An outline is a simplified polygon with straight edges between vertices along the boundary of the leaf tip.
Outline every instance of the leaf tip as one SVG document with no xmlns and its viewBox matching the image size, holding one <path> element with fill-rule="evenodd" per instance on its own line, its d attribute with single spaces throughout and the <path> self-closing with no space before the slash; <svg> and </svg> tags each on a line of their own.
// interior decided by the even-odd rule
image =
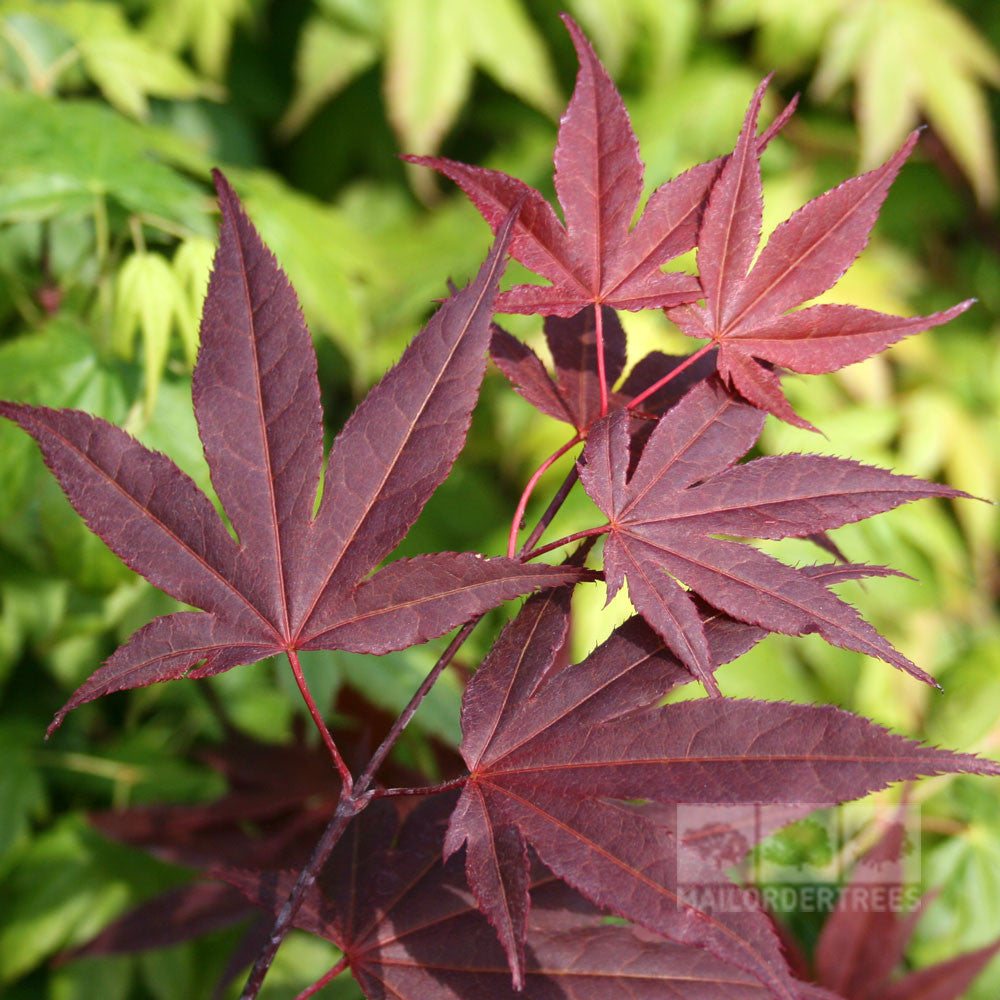
<svg viewBox="0 0 1000 1000">
<path fill-rule="evenodd" d="M 227 178 L 220 168 L 213 167 L 211 171 L 211 176 L 220 202 L 223 202 L 231 198 L 235 198 L 235 192 Z"/>
<path fill-rule="evenodd" d="M 559 17 L 576 44 L 577 39 L 582 40 L 585 44 L 589 44 L 584 33 L 574 18 L 568 12 L 561 12 Z"/>
<path fill-rule="evenodd" d="M 44 735 L 44 741 L 47 742 L 56 730 L 60 728 L 69 709 L 64 705 L 54 716 L 47 728 Z"/>
</svg>

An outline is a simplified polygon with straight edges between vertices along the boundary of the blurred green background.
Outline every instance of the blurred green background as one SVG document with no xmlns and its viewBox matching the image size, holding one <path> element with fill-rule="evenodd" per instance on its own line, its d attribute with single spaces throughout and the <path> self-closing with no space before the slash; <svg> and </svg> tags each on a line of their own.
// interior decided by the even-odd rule
<svg viewBox="0 0 1000 1000">
<path fill-rule="evenodd" d="M 576 60 L 557 13 L 565 8 L 581 22 L 625 97 L 646 163 L 646 192 L 688 166 L 731 149 L 753 86 L 775 69 L 769 114 L 800 90 L 800 111 L 765 156 L 765 225 L 773 226 L 813 195 L 886 157 L 918 122 L 929 126 L 889 198 L 868 250 L 828 298 L 892 312 L 931 312 L 973 295 L 980 301 L 958 320 L 834 376 L 791 379 L 788 395 L 825 438 L 768 421 L 763 448 L 830 452 L 945 481 L 984 498 L 1000 496 L 1000 221 L 997 212 L 996 132 L 1000 115 L 1000 6 L 991 0 L 516 0 L 92 0 L 0 2 L 0 398 L 82 408 L 125 426 L 210 488 L 190 406 L 190 376 L 216 224 L 208 170 L 223 166 L 298 291 L 316 343 L 329 436 L 420 326 L 447 287 L 472 275 L 491 239 L 477 212 L 449 186 L 398 161 L 397 152 L 441 153 L 518 175 L 550 195 L 555 125 L 572 88 Z M 175 870 L 93 832 L 86 813 L 159 801 L 200 802 L 220 795 L 224 783 L 197 755 L 222 737 L 226 724 L 266 742 L 288 742 L 303 713 L 287 671 L 267 662 L 200 683 L 177 683 L 114 696 L 76 711 L 47 745 L 40 738 L 56 707 L 132 630 L 173 603 L 125 569 L 71 510 L 27 436 L 5 423 L 0 436 L 0 996 L 15 998 L 168 1000 L 209 996 L 235 938 L 223 935 L 139 957 L 113 956 L 52 965 L 53 955 L 84 942 L 132 904 L 179 880 Z M 884 579 L 846 594 L 899 648 L 942 682 L 941 695 L 880 664 L 812 640 L 772 637 L 719 676 L 728 694 L 838 703 L 900 730 L 960 750 L 1000 751 L 1000 646 L 996 507 L 924 502 L 835 533 L 849 559 L 890 564 L 920 580 Z M 921 966 L 1000 936 L 1000 792 L 982 779 L 933 780 L 916 788 L 924 828 L 923 879 L 945 887 L 922 920 L 908 958 Z M 466 452 L 400 551 L 464 549 L 501 553 L 514 504 L 530 471 L 566 437 L 490 374 Z M 307 666 L 323 701 L 345 684 L 392 713 L 403 706 L 441 644 L 380 659 L 321 653 Z M 461 672 L 453 673 L 424 706 L 401 751 L 403 763 L 425 765 L 435 742 L 456 744 Z M 293 937 L 266 987 L 269 1000 L 292 996 L 337 959 L 325 943 Z M 574 650 L 583 655 L 625 611 L 594 587 L 581 588 Z M 693 349 L 659 314 L 625 315 L 633 360 L 650 349 Z M 573 500 L 555 530 L 592 525 L 594 508 Z M 569 466 L 566 458 L 542 483 L 528 517 L 539 513 Z M 997 962 L 968 995 L 976 1000 L 1000 996 Z M 539 346 L 540 319 L 508 317 L 507 328 Z M 779 543 L 783 559 L 817 560 L 806 543 Z M 469 666 L 490 638 L 484 630 L 462 656 Z M 817 918 L 798 917 L 794 927 L 807 940 Z M 322 995 L 357 996 L 347 981 Z"/>
</svg>

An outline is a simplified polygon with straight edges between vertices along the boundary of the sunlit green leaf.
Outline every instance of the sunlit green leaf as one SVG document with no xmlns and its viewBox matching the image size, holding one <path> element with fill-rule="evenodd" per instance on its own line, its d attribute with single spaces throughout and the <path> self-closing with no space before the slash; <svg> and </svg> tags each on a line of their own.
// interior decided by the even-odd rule
<svg viewBox="0 0 1000 1000">
<path fill-rule="evenodd" d="M 925 114 L 968 176 L 980 200 L 990 204 L 996 196 L 994 139 L 981 84 L 1000 85 L 1000 58 L 951 5 L 939 0 L 866 0 L 846 7 L 824 46 L 824 57 L 816 73 L 815 92 L 828 98 L 849 72 L 857 78 L 857 96 L 862 145 L 862 167 L 871 168 L 898 147 L 921 113 Z"/>
<path fill-rule="evenodd" d="M 196 359 L 199 342 L 200 320 L 215 251 L 215 246 L 210 240 L 196 236 L 183 240 L 174 255 L 172 265 L 183 294 L 183 315 L 178 314 L 178 322 L 186 357 L 189 365 L 193 366 Z"/>
<path fill-rule="evenodd" d="M 70 818 L 36 839 L 28 850 L 21 855 L 17 864 L 0 882 L 0 891 L 6 903 L 0 916 L 0 984 L 16 978 L 62 948 L 85 940 L 95 934 L 130 898 L 124 869 L 119 875 L 106 862 L 123 851 L 103 850 L 95 835 L 85 830 L 81 821 Z"/>
<path fill-rule="evenodd" d="M 142 338 L 146 409 L 147 415 L 153 409 L 169 351 L 171 331 L 176 323 L 182 326 L 188 318 L 189 298 L 185 293 L 175 272 L 163 256 L 154 252 L 136 251 L 125 260 L 117 274 L 114 341 L 116 349 L 126 358 L 133 358 L 135 334 L 140 334 Z"/>
<path fill-rule="evenodd" d="M 554 119 L 561 109 L 561 96 L 544 42 L 526 13 L 522 0 L 497 0 L 488 4 L 471 4 L 461 0 L 379 0 L 363 15 L 352 4 L 323 3 L 327 15 L 310 18 L 303 27 L 296 59 L 296 92 L 280 126 L 285 135 L 297 131 L 314 112 L 382 54 L 384 61 L 384 86 L 388 117 L 405 152 L 434 153 L 454 123 L 468 95 L 475 67 L 483 70 L 500 85 Z M 413 173 L 413 182 L 427 187 L 426 175 Z"/>
<path fill-rule="evenodd" d="M 455 118 L 467 95 L 471 80 L 472 67 L 467 57 L 466 42 L 460 20 L 453 16 L 453 4 L 446 0 L 388 0 L 385 90 L 390 120 L 399 137 L 401 146 L 408 152 L 422 154 L 434 152 Z"/>
<path fill-rule="evenodd" d="M 253 0 L 214 0 L 208 4 L 200 0 L 157 0 L 153 5 L 143 31 L 151 42 L 176 52 L 190 48 L 201 71 L 213 79 L 221 79 L 224 73 L 237 25 L 251 21 L 254 8 Z"/>
<path fill-rule="evenodd" d="M 374 378 L 377 373 L 371 369 L 368 347 L 369 334 L 366 319 L 358 304 L 359 283 L 375 270 L 378 260 L 364 233 L 357 228 L 337 209 L 295 191 L 272 176 L 257 172 L 239 177 L 237 187 L 262 236 L 282 264 L 297 291 L 304 313 L 312 331 L 329 335 L 367 378 Z"/>
<path fill-rule="evenodd" d="M 285 135 L 295 134 L 320 106 L 335 95 L 352 79 L 367 68 L 378 56 L 378 46 L 374 38 L 345 30 L 337 24 L 319 16 L 313 16 L 304 25 L 299 41 L 295 65 L 296 87 L 294 96 L 282 119 L 280 130 Z"/>
<path fill-rule="evenodd" d="M 152 96 L 187 99 L 219 93 L 162 47 L 152 44 L 130 25 L 119 6 L 92 0 L 71 0 L 58 4 L 11 0 L 0 12 L 0 16 L 13 14 L 37 19 L 64 31 L 74 46 L 49 65 L 54 85 L 58 85 L 60 70 L 72 66 L 74 55 L 79 59 L 86 73 L 97 85 L 108 100 L 120 110 L 136 117 L 145 117 L 149 110 L 147 97 Z"/>
<path fill-rule="evenodd" d="M 93 102 L 55 101 L 28 94 L 0 90 L 0 133 L 5 138 L 0 145 L 0 221 L 47 218 L 60 214 L 88 214 L 94 211 L 95 199 L 108 196 L 131 212 L 159 216 L 200 231 L 205 225 L 207 202 L 198 186 L 149 154 L 147 132 L 109 109 Z"/>
<path fill-rule="evenodd" d="M 132 970 L 135 961 L 129 956 L 102 956 L 78 960 L 64 966 L 54 973 L 51 990 L 51 1000 L 91 1000 L 96 997 L 106 1000 L 127 1000 L 133 979 Z"/>
</svg>

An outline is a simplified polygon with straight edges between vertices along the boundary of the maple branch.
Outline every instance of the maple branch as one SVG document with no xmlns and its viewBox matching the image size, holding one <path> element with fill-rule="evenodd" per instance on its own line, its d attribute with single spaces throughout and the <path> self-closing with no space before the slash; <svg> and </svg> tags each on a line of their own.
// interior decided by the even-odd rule
<svg viewBox="0 0 1000 1000">
<path fill-rule="evenodd" d="M 307 1000 L 335 978 L 348 967 L 348 960 L 344 956 L 339 962 L 328 971 L 325 975 L 295 996 L 294 1000 Z"/>
<path fill-rule="evenodd" d="M 239 1000 L 255 1000 L 280 945 L 291 928 L 294 920 L 307 894 L 314 886 L 320 871 L 350 822 L 367 804 L 370 797 L 361 795 L 357 788 L 350 794 L 342 794 L 335 813 L 316 846 L 308 862 L 299 874 L 294 887 L 282 906 L 274 922 L 270 936 L 257 958 Z"/>
<path fill-rule="evenodd" d="M 368 790 L 378 769 L 429 691 L 483 616 L 479 615 L 462 627 L 431 669 L 380 745 L 351 790 L 344 786 L 337 808 L 276 918 L 269 939 L 259 954 L 239 1000 L 255 1000 L 280 945 L 291 928 L 298 912 L 327 860 L 352 819 L 365 808 L 376 794 Z"/>
<path fill-rule="evenodd" d="M 597 371 L 600 399 L 600 418 L 606 416 L 608 409 L 608 397 L 603 335 L 603 315 L 601 303 L 594 302 L 595 322 L 595 337 L 597 357 Z"/>
<path fill-rule="evenodd" d="M 423 700 L 482 618 L 480 614 L 461 628 L 435 663 L 390 730 L 351 789 L 345 784 L 336 810 L 275 920 L 270 937 L 258 956 L 239 1000 L 255 1000 L 280 945 L 291 928 L 308 892 L 312 889 L 321 870 L 352 819 L 375 798 L 388 795 L 423 794 L 446 790 L 464 781 L 466 777 L 432 788 L 409 790 L 399 789 L 368 791 L 374 776 Z M 575 464 L 529 537 L 529 543 L 537 540 L 561 506 L 578 478 Z M 601 534 L 606 528 L 592 529 L 584 534 Z"/>
<path fill-rule="evenodd" d="M 644 390 L 626 405 L 626 409 L 630 410 L 634 408 L 697 361 L 711 350 L 715 346 L 713 341 L 709 341 L 686 359 L 669 373 Z"/>
<path fill-rule="evenodd" d="M 571 490 L 579 478 L 578 466 L 574 463 L 546 510 L 533 530 L 518 552 L 518 556 L 523 560 L 525 554 L 536 544 L 555 516 L 567 498 Z"/>
<path fill-rule="evenodd" d="M 541 547 L 528 552 L 521 557 L 523 561 L 528 561 L 548 552 L 555 550 L 580 539 L 602 535 L 611 532 L 611 524 L 587 529 L 577 532 Z"/>
<path fill-rule="evenodd" d="M 443 671 L 447 667 L 483 616 L 480 614 L 468 622 L 459 631 L 431 669 L 374 754 L 359 779 L 356 787 L 362 792 L 366 791 L 378 769 L 428 693 Z"/>
<path fill-rule="evenodd" d="M 354 786 L 353 778 L 334 741 L 313 698 L 302 670 L 300 662 L 296 651 L 289 648 L 286 652 L 298 687 L 306 704 L 310 714 L 333 760 L 342 781 L 344 793 L 350 795 Z"/>
<path fill-rule="evenodd" d="M 466 774 L 456 778 L 433 786 L 407 787 L 401 787 L 385 789 L 378 789 L 373 792 L 372 798 L 386 798 L 404 796 L 426 796 L 441 793 L 464 786 L 469 778 Z"/>
<path fill-rule="evenodd" d="M 541 477 L 557 460 L 583 439 L 578 431 L 576 435 L 547 458 L 542 463 L 531 476 L 523 491 L 518 503 L 511 525 L 508 542 L 508 558 L 515 558 L 517 551 L 517 535 L 521 525 L 530 496 Z"/>
</svg>

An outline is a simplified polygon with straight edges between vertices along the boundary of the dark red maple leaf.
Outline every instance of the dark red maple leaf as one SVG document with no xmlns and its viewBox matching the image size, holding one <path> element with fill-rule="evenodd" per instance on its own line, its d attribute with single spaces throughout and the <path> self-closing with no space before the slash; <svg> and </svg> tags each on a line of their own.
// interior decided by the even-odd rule
<svg viewBox="0 0 1000 1000">
<path fill-rule="evenodd" d="M 570 424 L 583 436 L 591 424 L 601 416 L 601 393 L 598 373 L 595 316 L 592 309 L 586 309 L 568 318 L 549 316 L 544 321 L 545 338 L 555 366 L 555 378 L 551 377 L 540 359 L 531 348 L 495 324 L 489 349 L 492 359 L 511 382 L 517 392 L 548 416 Z M 602 307 L 603 348 L 604 352 L 605 398 L 624 370 L 626 359 L 626 337 L 614 309 Z"/>
<path fill-rule="evenodd" d="M 223 718 L 226 740 L 197 754 L 225 779 L 229 791 L 214 801 L 187 804 L 147 805 L 90 814 L 89 820 L 103 835 L 142 849 L 160 859 L 205 872 L 227 866 L 263 871 L 286 871 L 305 863 L 337 803 L 338 786 L 331 778 L 329 757 L 324 747 L 307 745 L 301 735 L 289 744 L 262 743 L 236 731 Z M 84 956 L 131 953 L 169 946 L 236 923 L 251 921 L 229 961 L 214 995 L 221 996 L 226 984 L 248 966 L 269 935 L 271 922 L 234 887 L 201 879 L 176 887 L 135 906 L 110 923 L 92 940 L 59 956 L 60 962 Z M 336 716 L 351 720 L 353 726 L 333 730 L 334 739 L 348 761 L 367 754 L 371 743 L 393 720 L 346 686 L 337 694 Z M 422 777 L 389 758 L 380 770 L 383 779 L 397 785 L 418 783 Z M 462 761 L 454 749 L 434 743 L 433 750 L 446 776 L 461 772 Z"/>
<path fill-rule="evenodd" d="M 602 912 L 536 862 L 530 865 L 531 912 L 526 918 L 527 937 L 523 992 L 513 990 L 505 955 L 465 883 L 460 854 L 441 865 L 441 840 L 454 797 L 449 795 L 427 800 L 400 825 L 398 811 L 389 801 L 378 801 L 356 819 L 332 855 L 296 920 L 298 926 L 337 943 L 366 996 L 375 1000 L 405 997 L 447 1000 L 515 1000 L 519 997 L 547 1000 L 764 1000 L 770 995 L 751 976 L 703 951 L 667 942 L 639 927 L 608 924 Z M 277 911 L 295 877 L 229 869 L 219 874 L 258 904 Z M 365 893 L 347 891 L 349 886 L 365 886 Z"/>
<path fill-rule="evenodd" d="M 610 520 L 609 535 L 604 547 L 605 574 L 610 596 L 627 580 L 632 603 L 694 674 L 715 692 L 710 654 L 701 619 L 685 585 L 715 607 L 740 620 L 793 636 L 815 631 L 832 644 L 878 657 L 932 684 L 932 679 L 903 656 L 850 606 L 829 592 L 821 583 L 746 544 L 714 536 L 725 535 L 774 539 L 806 536 L 859 520 L 918 498 L 968 496 L 960 491 L 834 457 L 811 455 L 774 456 L 734 465 L 756 440 L 763 424 L 764 412 L 733 396 L 716 377 L 693 388 L 654 429 L 632 476 L 628 478 L 627 416 L 620 411 L 592 427 L 582 459 L 581 479 L 589 495 Z"/>
<path fill-rule="evenodd" d="M 755 405 L 799 426 L 812 427 L 792 410 L 782 392 L 778 375 L 759 361 L 804 373 L 830 372 L 870 356 L 909 335 L 949 321 L 967 309 L 972 299 L 930 316 L 898 317 L 848 305 L 824 304 L 787 312 L 833 287 L 867 244 L 869 235 L 891 184 L 918 140 L 914 131 L 897 153 L 881 166 L 843 183 L 810 202 L 776 228 L 755 262 L 762 226 L 760 159 L 755 127 L 767 79 L 754 94 L 737 144 L 714 184 L 699 225 L 697 258 L 705 306 L 689 304 L 666 310 L 668 317 L 692 338 L 709 338 L 718 349 L 718 370 L 727 382 Z"/>
<path fill-rule="evenodd" d="M 509 250 L 516 259 L 551 282 L 551 286 L 521 285 L 502 293 L 497 300 L 497 311 L 570 317 L 585 307 L 598 303 L 631 311 L 694 301 L 700 294 L 697 280 L 686 274 L 662 272 L 662 265 L 693 247 L 704 200 L 723 160 L 700 164 L 654 190 L 639 220 L 631 226 L 642 192 L 643 163 L 639 157 L 638 144 L 621 97 L 581 30 L 569 16 L 561 15 L 575 46 L 580 66 L 572 99 L 561 121 L 555 153 L 555 189 L 564 214 L 565 227 L 539 191 L 502 172 L 475 167 L 443 158 L 408 156 L 403 159 L 437 169 L 460 186 L 495 231 L 519 198 L 524 200 Z M 792 104 L 757 141 L 763 148 L 792 112 Z"/>
<path fill-rule="evenodd" d="M 763 823 L 740 831 L 748 843 L 790 819 L 919 774 L 950 772 L 1000 773 L 994 762 L 922 746 L 832 707 L 705 698 L 656 708 L 666 689 L 691 678 L 644 625 L 630 623 L 580 664 L 551 672 L 552 658 L 567 624 L 566 596 L 551 592 L 533 597 L 503 633 L 467 688 L 462 711 L 462 753 L 470 771 L 445 839 L 446 856 L 466 847 L 466 873 L 477 900 L 504 945 L 516 983 L 522 982 L 530 886 L 527 843 L 550 869 L 593 902 L 674 941 L 703 948 L 752 975 L 775 997 L 799 996 L 768 918 L 752 904 L 714 909 L 684 887 L 719 886 L 718 872 L 674 826 L 677 805 L 760 805 Z M 740 652 L 759 638 L 759 630 L 715 615 L 702 625 L 715 663 Z M 832 568 L 829 581 L 859 575 L 855 570 Z"/>
<path fill-rule="evenodd" d="M 574 426 L 581 440 L 602 414 L 594 311 L 586 309 L 567 319 L 554 316 L 545 317 L 544 332 L 555 369 L 555 377 L 550 376 L 538 355 L 529 346 L 495 325 L 490 348 L 491 357 L 519 394 L 548 416 Z M 618 392 L 612 390 L 626 365 L 626 337 L 616 312 L 605 305 L 602 309 L 604 354 L 605 394 L 608 410 L 622 409 L 635 397 L 682 365 L 688 359 L 652 351 L 634 365 Z M 650 414 L 660 414 L 676 402 L 692 385 L 710 375 L 715 369 L 715 358 L 709 354 L 686 368 L 646 399 L 633 427 L 633 433 L 652 426 L 641 418 Z"/>
<path fill-rule="evenodd" d="M 485 366 L 493 301 L 516 211 L 508 218 L 475 281 L 447 301 L 350 418 L 331 448 L 319 509 L 313 514 L 323 461 L 322 418 L 315 355 L 292 287 L 244 214 L 228 182 L 215 172 L 222 213 L 221 237 L 204 310 L 201 345 L 193 383 L 194 408 L 216 492 L 240 541 L 235 541 L 208 498 L 164 455 L 148 450 L 120 429 L 82 412 L 0 402 L 0 413 L 33 435 L 74 507 L 127 565 L 181 602 L 202 609 L 158 618 L 143 627 L 78 689 L 50 725 L 50 734 L 70 709 L 104 694 L 185 675 L 203 678 L 284 650 L 336 648 L 383 654 L 439 635 L 508 598 L 580 576 L 578 569 L 527 566 L 504 558 L 486 559 L 472 553 L 439 553 L 392 563 L 366 580 L 364 576 L 393 550 L 447 474 L 463 444 Z"/>
<path fill-rule="evenodd" d="M 893 978 L 922 913 L 924 902 L 908 910 L 904 905 L 902 856 L 905 840 L 904 805 L 878 842 L 859 860 L 836 905 L 824 925 L 815 952 L 816 982 L 847 1000 L 959 1000 L 1000 949 L 1000 940 L 972 952 Z"/>
</svg>

